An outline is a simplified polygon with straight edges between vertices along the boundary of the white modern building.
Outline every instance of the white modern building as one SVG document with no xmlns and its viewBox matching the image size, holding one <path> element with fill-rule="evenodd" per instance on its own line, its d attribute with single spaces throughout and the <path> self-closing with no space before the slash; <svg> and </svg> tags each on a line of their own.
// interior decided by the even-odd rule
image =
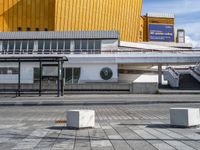
<svg viewBox="0 0 200 150">
<path fill-rule="evenodd" d="M 114 89 L 116 90 L 125 89 L 125 82 L 129 88 L 128 84 L 131 84 L 137 78 L 132 74 L 142 74 L 142 71 L 154 66 L 158 66 L 154 73 L 159 74 L 157 83 L 162 84 L 162 66 L 185 64 L 195 64 L 200 62 L 200 51 L 185 50 L 169 48 L 162 49 L 161 46 L 151 47 L 134 44 L 128 44 L 125 42 L 120 42 L 120 34 L 116 31 L 81 31 L 79 32 L 8 32 L 0 33 L 0 89 L 5 92 L 14 89 L 20 96 L 20 92 L 27 91 L 37 91 L 41 94 L 41 92 L 54 90 L 53 86 L 57 87 L 58 95 L 64 94 L 64 90 L 68 91 L 73 90 L 77 91 L 93 89 L 94 90 L 102 89 L 110 90 Z M 129 71 L 130 76 L 126 76 Z M 90 88 L 86 86 L 90 84 Z"/>
</svg>

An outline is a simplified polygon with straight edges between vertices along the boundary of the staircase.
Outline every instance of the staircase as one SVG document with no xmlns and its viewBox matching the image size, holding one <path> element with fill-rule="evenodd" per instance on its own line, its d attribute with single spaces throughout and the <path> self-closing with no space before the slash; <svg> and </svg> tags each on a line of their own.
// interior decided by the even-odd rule
<svg viewBox="0 0 200 150">
<path fill-rule="evenodd" d="M 170 86 L 174 88 L 178 88 L 179 86 L 179 76 L 180 76 L 178 72 L 176 72 L 173 68 L 169 67 L 168 69 L 163 72 L 164 78 L 164 80 L 167 80 Z"/>
</svg>

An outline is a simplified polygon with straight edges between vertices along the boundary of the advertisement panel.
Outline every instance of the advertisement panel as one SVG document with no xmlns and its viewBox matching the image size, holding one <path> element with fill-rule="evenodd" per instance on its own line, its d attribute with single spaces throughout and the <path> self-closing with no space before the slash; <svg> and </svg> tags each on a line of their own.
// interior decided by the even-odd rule
<svg viewBox="0 0 200 150">
<path fill-rule="evenodd" d="M 153 41 L 168 42 L 174 42 L 174 26 L 172 25 L 166 25 L 154 24 L 150 24 L 149 27 L 149 41 Z"/>
</svg>

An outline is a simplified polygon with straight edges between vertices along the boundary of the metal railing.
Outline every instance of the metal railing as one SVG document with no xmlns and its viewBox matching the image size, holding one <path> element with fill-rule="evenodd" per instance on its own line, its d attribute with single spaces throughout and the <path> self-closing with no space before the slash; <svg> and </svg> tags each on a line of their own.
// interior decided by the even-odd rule
<svg viewBox="0 0 200 150">
<path fill-rule="evenodd" d="M 168 50 L 164 50 L 146 49 L 130 49 L 126 50 L 50 50 L 23 50 L 19 51 L 3 50 L 0 51 L 0 55 L 33 55 L 50 55 L 55 54 L 59 55 L 63 54 L 67 55 L 74 54 L 108 54 L 112 54 L 129 53 L 200 53 L 200 50 Z"/>
</svg>

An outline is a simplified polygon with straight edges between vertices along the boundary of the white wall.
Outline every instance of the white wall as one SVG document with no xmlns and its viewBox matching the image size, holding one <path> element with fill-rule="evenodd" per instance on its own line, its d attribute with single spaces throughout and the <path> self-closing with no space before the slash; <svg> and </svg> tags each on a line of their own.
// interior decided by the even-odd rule
<svg viewBox="0 0 200 150">
<path fill-rule="evenodd" d="M 70 67 L 77 68 L 75 67 L 81 68 L 81 76 L 79 82 L 79 83 L 100 82 L 118 82 L 118 65 L 116 64 L 65 64 L 64 67 Z M 109 80 L 106 81 L 102 79 L 100 75 L 100 71 L 104 68 L 107 67 L 108 67 L 112 69 L 113 73 L 113 77 Z"/>
<path fill-rule="evenodd" d="M 81 83 L 98 82 L 118 82 L 118 65 L 116 64 L 66 64 L 68 63 L 64 64 L 64 67 L 76 67 L 81 68 L 81 74 L 79 82 Z M 34 74 L 33 69 L 35 67 L 39 67 L 39 63 L 22 63 L 21 66 L 21 83 L 30 84 L 34 83 L 33 78 Z M 14 84 L 18 83 L 18 75 L 0 75 L 0 83 L 6 84 L 4 83 Z M 106 81 L 101 78 L 100 76 L 100 72 L 104 67 L 108 67 L 112 69 L 113 73 L 113 77 L 109 80 Z M 2 63 L 1 62 L 0 67 L 14 67 L 18 68 L 18 64 L 16 63 Z"/>
<path fill-rule="evenodd" d="M 34 67 L 38 67 L 39 65 L 39 63 L 21 63 L 21 83 L 32 84 L 33 82 L 33 69 Z M 18 83 L 18 75 L 14 74 L 13 76 L 12 74 L 4 75 L 1 74 L 0 77 L 0 83 L 7 84 L 5 83 L 10 84 Z M 14 67 L 18 68 L 18 63 L 0 63 L 0 67 Z"/>
</svg>

